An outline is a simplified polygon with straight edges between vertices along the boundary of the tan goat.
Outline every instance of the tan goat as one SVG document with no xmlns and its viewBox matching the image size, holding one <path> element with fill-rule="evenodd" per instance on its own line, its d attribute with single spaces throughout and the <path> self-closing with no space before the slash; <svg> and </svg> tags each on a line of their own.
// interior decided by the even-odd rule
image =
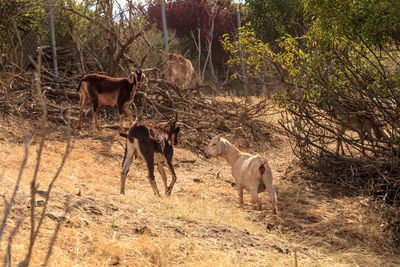
<svg viewBox="0 0 400 267">
<path fill-rule="evenodd" d="M 342 104 L 337 104 L 335 107 L 335 112 L 334 117 L 336 121 L 336 128 L 338 136 L 337 144 L 336 149 L 336 155 L 338 155 L 340 149 L 343 156 L 344 150 L 342 142 L 343 137 L 347 129 L 352 130 L 357 132 L 360 138 L 362 150 L 362 153 L 365 154 L 364 143 L 365 138 L 372 140 L 372 131 L 377 139 L 384 139 L 386 135 L 383 130 L 379 123 L 372 117 L 362 113 L 358 112 L 352 112 Z"/>
<path fill-rule="evenodd" d="M 190 60 L 181 55 L 173 53 L 169 53 L 169 54 L 162 67 L 162 70 L 166 80 L 183 88 L 188 88 L 191 84 L 194 78 L 195 74 L 194 69 Z"/>
</svg>

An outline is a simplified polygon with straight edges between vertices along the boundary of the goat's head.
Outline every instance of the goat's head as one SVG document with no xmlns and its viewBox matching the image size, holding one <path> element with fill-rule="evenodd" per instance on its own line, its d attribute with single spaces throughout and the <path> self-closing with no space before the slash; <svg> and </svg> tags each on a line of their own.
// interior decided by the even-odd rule
<svg viewBox="0 0 400 267">
<path fill-rule="evenodd" d="M 227 140 L 219 136 L 217 136 L 213 138 L 207 147 L 205 151 L 205 156 L 207 159 L 212 157 L 221 156 L 225 154 L 227 145 L 226 147 Z"/>
<path fill-rule="evenodd" d="M 136 84 L 136 85 L 140 83 L 142 79 L 142 71 L 134 71 L 130 73 L 128 77 L 128 82 L 132 84 Z"/>
<path fill-rule="evenodd" d="M 178 114 L 176 114 L 174 119 L 171 120 L 167 122 L 167 124 L 169 127 L 168 134 L 173 145 L 177 145 L 178 143 L 178 134 L 180 130 L 179 123 L 177 122 L 178 116 Z"/>
<path fill-rule="evenodd" d="M 174 130 L 171 135 L 171 140 L 174 146 L 176 146 L 178 143 L 178 134 L 180 130 L 180 127 L 175 125 L 173 128 Z"/>
<path fill-rule="evenodd" d="M 131 72 L 128 77 L 128 82 L 131 84 L 136 84 L 137 82 L 137 74 L 135 72 Z"/>
<path fill-rule="evenodd" d="M 168 139 L 171 141 L 172 145 L 177 145 L 178 143 L 178 134 L 180 131 L 180 127 L 178 126 L 182 124 L 178 122 L 177 121 L 177 114 L 175 118 L 176 119 L 172 119 L 167 122 L 161 123 L 158 126 L 157 124 L 157 128 L 161 129 L 162 131 L 168 135 Z"/>
</svg>

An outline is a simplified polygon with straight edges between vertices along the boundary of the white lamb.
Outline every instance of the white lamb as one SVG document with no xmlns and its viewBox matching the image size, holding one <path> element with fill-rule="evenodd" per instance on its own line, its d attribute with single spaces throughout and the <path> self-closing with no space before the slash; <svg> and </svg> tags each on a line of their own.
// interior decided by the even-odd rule
<svg viewBox="0 0 400 267">
<path fill-rule="evenodd" d="M 227 140 L 218 136 L 212 139 L 205 151 L 205 158 L 216 157 L 221 157 L 225 159 L 232 168 L 232 174 L 237 184 L 240 205 L 243 205 L 243 189 L 248 190 L 251 194 L 253 200 L 256 204 L 256 209 L 261 211 L 261 203 L 257 193 L 264 192 L 266 188 L 268 189 L 273 207 L 273 212 L 275 215 L 277 211 L 276 204 L 276 195 L 272 180 L 272 173 L 266 158 L 259 155 L 253 155 L 242 152 Z"/>
</svg>

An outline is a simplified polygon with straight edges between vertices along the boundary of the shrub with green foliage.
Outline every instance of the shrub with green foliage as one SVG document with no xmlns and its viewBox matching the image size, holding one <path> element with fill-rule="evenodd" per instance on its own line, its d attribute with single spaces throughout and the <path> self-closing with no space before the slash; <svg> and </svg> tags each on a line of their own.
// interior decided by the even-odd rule
<svg viewBox="0 0 400 267">
<path fill-rule="evenodd" d="M 287 112 L 281 123 L 294 142 L 296 155 L 308 166 L 330 177 L 335 173 L 335 181 L 344 182 L 348 184 L 350 180 L 368 189 L 373 193 L 381 195 L 389 202 L 400 200 L 400 181 L 399 155 L 400 149 L 400 121 L 398 115 L 400 111 L 400 51 L 398 44 L 400 1 L 304 1 L 304 9 L 311 22 L 310 29 L 303 37 L 293 37 L 289 36 L 282 38 L 281 45 L 282 52 L 276 58 L 288 72 L 287 81 L 293 89 L 278 97 L 277 101 Z M 369 124 L 384 130 L 384 137 L 379 137 L 371 128 L 369 135 L 363 127 Z M 346 155 L 337 155 L 335 143 L 342 139 Z M 349 129 L 344 135 L 339 134 L 337 124 Z"/>
<path fill-rule="evenodd" d="M 260 24 L 251 25 L 256 29 L 255 33 L 244 28 L 234 42 L 226 35 L 222 45 L 231 55 L 229 65 L 238 67 L 240 63 L 239 49 L 243 50 L 244 60 L 248 76 L 254 78 L 266 77 L 281 69 L 271 67 L 278 63 L 285 71 L 286 92 L 274 96 L 276 103 L 287 111 L 280 121 L 294 145 L 294 152 L 304 165 L 336 183 L 356 186 L 380 196 L 389 202 L 400 201 L 400 168 L 399 164 L 400 148 L 400 60 L 399 38 L 400 28 L 400 1 L 394 1 L 313 1 L 304 0 L 298 9 L 304 11 L 305 19 L 309 22 L 308 31 L 301 35 L 285 35 L 280 39 L 278 53 L 273 53 L 269 45 L 256 38 L 260 33 Z M 342 143 L 344 154 L 338 153 L 338 140 Z M 290 24 L 297 21 L 289 18 L 285 23 Z M 341 127 L 346 130 L 344 134 L 340 131 Z M 270 1 L 263 1 L 267 6 Z M 281 35 L 288 32 L 281 31 Z"/>
<path fill-rule="evenodd" d="M 221 41 L 222 46 L 229 55 L 227 64 L 233 71 L 232 78 L 236 79 L 238 78 L 243 79 L 241 71 L 239 72 L 242 60 L 246 70 L 246 80 L 249 90 L 249 91 L 260 90 L 260 87 L 265 86 L 268 91 L 275 85 L 281 83 L 282 78 L 279 67 L 274 61 L 276 55 L 271 49 L 269 44 L 263 42 L 256 37 L 255 31 L 251 29 L 251 25 L 249 23 L 246 27 L 242 27 L 239 32 L 232 37 L 228 34 L 223 35 L 223 39 Z M 239 55 L 241 50 L 243 58 Z"/>
<path fill-rule="evenodd" d="M 305 21 L 302 0 L 246 0 L 247 8 L 246 7 L 247 14 L 245 17 L 246 21 L 250 22 L 254 29 L 257 37 L 264 42 L 269 43 L 274 49 L 278 49 L 276 41 L 287 34 L 295 37 L 297 36 L 301 36 L 307 31 L 307 24 Z"/>
</svg>

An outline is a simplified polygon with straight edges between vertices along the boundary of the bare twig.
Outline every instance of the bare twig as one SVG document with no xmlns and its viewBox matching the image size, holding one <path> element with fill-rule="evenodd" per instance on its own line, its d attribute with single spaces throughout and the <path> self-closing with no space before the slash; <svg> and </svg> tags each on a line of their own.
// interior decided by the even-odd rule
<svg viewBox="0 0 400 267">
<path fill-rule="evenodd" d="M 30 212 L 30 233 L 29 246 L 27 254 L 25 258 L 19 265 L 22 266 L 28 266 L 32 255 L 34 245 L 41 227 L 47 208 L 50 197 L 50 194 L 54 184 L 60 173 L 65 163 L 67 157 L 69 153 L 70 143 L 70 128 L 68 122 L 67 131 L 67 142 L 65 152 L 63 156 L 62 160 L 56 172 L 48 186 L 47 193 L 45 198 L 45 202 L 40 216 L 36 225 L 35 220 L 35 204 L 36 195 L 38 187 L 37 180 L 41 159 L 43 149 L 47 130 L 47 107 L 41 89 L 40 81 L 41 59 L 41 53 L 39 53 L 38 61 L 36 65 L 37 71 L 35 74 L 35 80 L 38 97 L 42 110 L 41 137 L 39 147 L 37 153 L 37 160 L 33 177 L 31 184 Z M 55 230 L 53 237 L 54 241 L 55 239 L 59 228 Z M 49 252 L 48 257 L 50 256 L 51 250 L 50 248 Z"/>
<path fill-rule="evenodd" d="M 47 266 L 48 264 L 48 262 L 52 253 L 53 248 L 59 231 L 64 220 L 59 220 L 55 229 L 52 236 L 50 243 L 48 247 L 48 251 L 47 251 L 45 260 L 43 266 Z M 65 208 L 64 215 L 61 217 L 63 218 L 67 217 L 66 216 L 70 211 L 70 207 L 69 202 L 70 204 L 70 200 L 68 197 L 65 202 Z"/>
<path fill-rule="evenodd" d="M 7 266 L 11 267 L 12 265 L 12 254 L 11 250 L 13 239 L 20 227 L 24 220 L 23 218 L 18 220 L 15 226 L 11 232 L 8 239 L 7 249 L 7 253 L 5 255 L 3 263 L 4 263 L 4 266 Z M 8 265 L 7 264 L 8 262 Z"/>
<path fill-rule="evenodd" d="M 56 172 L 48 186 L 44 204 L 42 210 L 42 212 L 40 218 L 36 227 L 34 238 L 36 239 L 43 221 L 47 207 L 50 198 L 50 194 L 54 184 L 60 173 L 66 161 L 68 155 L 70 151 L 70 135 L 71 137 L 70 131 L 70 127 L 69 120 L 68 118 L 67 135 L 67 141 L 65 151 L 60 164 Z"/>
<path fill-rule="evenodd" d="M 16 194 L 19 188 L 19 186 L 25 166 L 27 162 L 28 156 L 28 150 L 29 144 L 28 146 L 29 139 L 28 135 L 24 135 L 24 149 L 25 147 L 24 157 L 22 161 L 18 176 L 10 201 L 5 205 L 5 209 L 0 228 L 0 242 L 4 231 L 11 208 L 13 206 Z"/>
</svg>

